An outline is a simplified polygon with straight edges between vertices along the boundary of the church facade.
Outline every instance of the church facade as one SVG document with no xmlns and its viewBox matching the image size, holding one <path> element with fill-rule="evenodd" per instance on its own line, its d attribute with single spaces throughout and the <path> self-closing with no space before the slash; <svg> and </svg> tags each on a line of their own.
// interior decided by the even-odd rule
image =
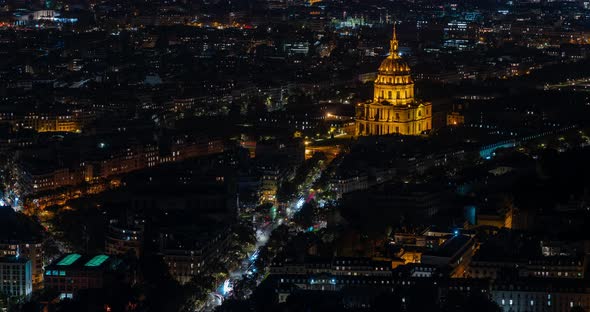
<svg viewBox="0 0 590 312">
<path fill-rule="evenodd" d="M 374 96 L 372 101 L 357 104 L 356 111 L 355 131 L 357 136 L 397 134 L 408 135 L 417 135 L 432 128 L 432 103 L 417 100 L 414 96 L 414 85 L 409 66 L 400 57 L 398 51 L 398 43 L 394 27 L 393 37 L 390 43 L 390 55 L 380 64 L 377 77 L 374 83 Z"/>
</svg>

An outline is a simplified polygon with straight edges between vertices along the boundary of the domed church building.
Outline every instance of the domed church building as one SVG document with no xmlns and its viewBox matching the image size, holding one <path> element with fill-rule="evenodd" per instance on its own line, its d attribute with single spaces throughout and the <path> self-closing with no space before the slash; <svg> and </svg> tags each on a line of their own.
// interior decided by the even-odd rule
<svg viewBox="0 0 590 312">
<path fill-rule="evenodd" d="M 394 25 L 393 37 L 390 43 L 390 55 L 380 64 L 377 77 L 374 83 L 374 96 L 372 101 L 365 103 L 358 103 L 356 107 L 356 135 L 361 136 L 396 134 L 411 135 L 417 135 L 432 128 L 432 104 L 414 99 L 414 85 L 409 67 L 398 54 L 398 42 Z"/>
</svg>

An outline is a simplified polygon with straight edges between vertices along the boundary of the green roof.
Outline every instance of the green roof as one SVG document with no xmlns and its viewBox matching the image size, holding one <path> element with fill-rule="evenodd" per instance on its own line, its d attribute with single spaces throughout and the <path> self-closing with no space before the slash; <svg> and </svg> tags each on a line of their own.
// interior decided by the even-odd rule
<svg viewBox="0 0 590 312">
<path fill-rule="evenodd" d="M 72 264 L 80 258 L 82 256 L 79 254 L 69 254 L 57 263 L 58 266 L 68 266 Z"/>
<path fill-rule="evenodd" d="M 99 266 L 106 261 L 109 257 L 110 256 L 104 255 L 97 255 L 88 261 L 85 265 L 85 266 L 90 267 L 95 267 Z"/>
</svg>

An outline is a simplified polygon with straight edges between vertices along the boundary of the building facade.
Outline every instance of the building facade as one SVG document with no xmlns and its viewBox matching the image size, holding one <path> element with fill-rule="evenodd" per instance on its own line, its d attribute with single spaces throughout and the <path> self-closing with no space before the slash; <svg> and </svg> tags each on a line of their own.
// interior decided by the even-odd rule
<svg viewBox="0 0 590 312">
<path fill-rule="evenodd" d="M 163 229 L 160 234 L 160 252 L 172 278 L 181 284 L 186 284 L 196 277 L 203 274 L 209 274 L 210 265 L 220 257 L 227 249 L 231 232 L 229 228 L 224 228 L 218 231 L 211 231 L 210 229 L 192 228 L 180 228 Z"/>
<path fill-rule="evenodd" d="M 104 254 L 94 255 L 84 255 L 73 253 L 64 255 L 49 265 L 45 267 L 45 287 L 49 289 L 53 289 L 60 293 L 60 298 L 72 298 L 79 290 L 112 287 L 111 283 L 117 280 L 116 276 L 120 275 L 124 276 L 130 273 L 119 259 Z"/>
<path fill-rule="evenodd" d="M 574 308 L 578 308 L 582 311 L 587 311 L 590 307 L 590 291 L 584 281 L 580 280 L 538 279 L 527 279 L 516 282 L 495 282 L 490 293 L 492 300 L 500 307 L 501 311 L 545 311 L 549 312 L 558 311 L 569 311 Z"/>
<path fill-rule="evenodd" d="M 330 181 L 330 189 L 336 193 L 337 198 L 341 198 L 343 194 L 345 194 L 356 191 L 361 190 L 365 190 L 369 188 L 369 179 L 367 173 L 360 173 L 360 174 L 348 176 L 337 176 L 333 177 Z"/>
<path fill-rule="evenodd" d="M 105 253 L 112 255 L 119 255 L 131 253 L 137 258 L 141 257 L 142 251 L 143 240 L 144 234 L 144 227 L 143 222 L 139 221 L 128 222 L 126 223 L 116 220 L 112 220 L 109 222 L 108 231 L 105 237 Z"/>
<path fill-rule="evenodd" d="M 33 285 L 34 283 L 36 289 L 42 287 L 43 277 L 43 260 L 42 245 L 41 241 L 33 240 L 28 241 L 26 240 L 0 240 L 0 256 L 4 257 L 15 256 L 19 255 L 28 259 L 30 263 Z"/>
<path fill-rule="evenodd" d="M 43 280 L 43 267 L 44 257 L 42 245 L 43 243 L 41 228 L 22 214 L 18 213 L 10 206 L 0 206 L 0 257 L 11 258 L 9 257 L 26 258 L 30 263 L 30 270 L 31 270 L 33 286 L 36 290 L 42 288 Z"/>
<path fill-rule="evenodd" d="M 21 297 L 26 297 L 31 294 L 33 286 L 31 261 L 23 257 L 13 256 L 0 257 L 0 292 L 8 296 Z"/>
<path fill-rule="evenodd" d="M 365 103 L 358 103 L 356 109 L 356 135 L 361 136 L 394 134 L 413 135 L 418 135 L 425 131 L 432 129 L 432 103 L 418 101 L 414 95 L 414 85 L 409 66 L 400 57 L 398 51 L 398 42 L 394 28 L 393 37 L 390 43 L 390 54 L 380 65 L 374 87 L 374 96 L 372 101 Z"/>
</svg>

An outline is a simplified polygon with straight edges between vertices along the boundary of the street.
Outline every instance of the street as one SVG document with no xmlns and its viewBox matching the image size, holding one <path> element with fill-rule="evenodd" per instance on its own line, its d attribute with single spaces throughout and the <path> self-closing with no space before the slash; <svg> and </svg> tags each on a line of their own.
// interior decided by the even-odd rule
<svg viewBox="0 0 590 312">
<path fill-rule="evenodd" d="M 254 224 L 256 235 L 256 248 L 247 258 L 243 259 L 240 266 L 235 270 L 229 272 L 229 278 L 224 281 L 217 286 L 214 291 L 209 294 L 207 301 L 198 311 L 210 312 L 223 303 L 223 300 L 230 297 L 233 292 L 233 286 L 245 276 L 252 275 L 258 272 L 263 272 L 267 268 L 256 268 L 255 263 L 258 256 L 260 249 L 265 246 L 272 232 L 280 225 L 291 220 L 294 216 L 303 206 L 308 201 L 315 199 L 316 194 L 311 187 L 316 180 L 322 175 L 322 170 L 312 173 L 309 179 L 302 187 L 303 191 L 299 192 L 297 198 L 290 203 L 286 209 L 283 217 L 277 218 L 270 222 L 265 222 Z M 264 278 L 265 274 L 260 274 L 255 284 L 256 287 Z M 246 292 L 248 296 L 252 293 L 254 289 L 250 289 Z"/>
</svg>

